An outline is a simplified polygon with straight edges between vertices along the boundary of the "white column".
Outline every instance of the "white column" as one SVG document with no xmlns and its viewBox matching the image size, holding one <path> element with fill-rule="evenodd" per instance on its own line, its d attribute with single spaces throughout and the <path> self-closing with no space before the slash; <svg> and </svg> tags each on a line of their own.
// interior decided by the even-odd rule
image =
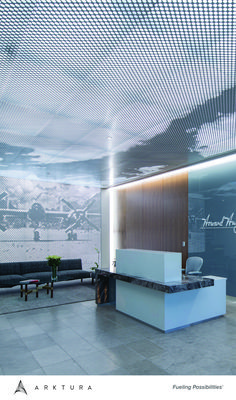
<svg viewBox="0 0 236 400">
<path fill-rule="evenodd" d="M 110 270 L 110 196 L 109 189 L 102 189 L 101 192 L 101 265 L 100 267 L 104 269 Z"/>
</svg>

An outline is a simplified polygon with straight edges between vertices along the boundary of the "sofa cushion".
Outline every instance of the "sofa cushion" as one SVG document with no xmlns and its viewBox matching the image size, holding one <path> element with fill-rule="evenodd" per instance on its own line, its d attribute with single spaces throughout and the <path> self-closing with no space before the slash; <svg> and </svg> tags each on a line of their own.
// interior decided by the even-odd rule
<svg viewBox="0 0 236 400">
<path fill-rule="evenodd" d="M 47 261 L 28 261 L 24 262 L 20 262 L 20 270 L 22 275 L 24 274 L 28 274 L 38 272 L 51 272 L 51 267 L 49 266 L 48 265 Z"/>
<path fill-rule="evenodd" d="M 24 279 L 23 278 L 21 275 L 17 275 L 14 274 L 10 275 L 1 275 L 0 278 L 0 287 L 11 287 L 17 285 L 19 285 L 19 282 Z"/>
<path fill-rule="evenodd" d="M 42 261 L 30 261 L 20 262 L 0 263 L 0 287 L 11 287 L 19 284 L 20 280 L 35 279 L 39 279 L 41 283 L 49 282 L 51 279 L 51 268 L 48 264 L 47 259 Z M 77 279 L 87 278 L 91 277 L 91 272 L 82 270 L 82 259 L 62 259 L 59 267 L 58 276 L 58 280 L 63 281 Z"/>
<path fill-rule="evenodd" d="M 62 281 L 65 280 L 70 280 L 77 279 L 88 278 L 90 277 L 90 273 L 89 271 L 81 270 L 69 270 L 65 271 L 58 271 L 58 280 Z"/>
<path fill-rule="evenodd" d="M 22 280 L 33 279 L 39 279 L 40 281 L 40 283 L 44 283 L 52 281 L 51 280 L 51 272 L 33 272 L 35 273 L 30 273 L 22 275 Z"/>
<path fill-rule="evenodd" d="M 20 263 L 16 262 L 10 262 L 8 263 L 0 263 L 0 275 L 21 275 L 20 267 Z"/>
<path fill-rule="evenodd" d="M 59 267 L 59 271 L 70 270 L 82 270 L 82 260 L 80 259 L 62 259 Z"/>
</svg>

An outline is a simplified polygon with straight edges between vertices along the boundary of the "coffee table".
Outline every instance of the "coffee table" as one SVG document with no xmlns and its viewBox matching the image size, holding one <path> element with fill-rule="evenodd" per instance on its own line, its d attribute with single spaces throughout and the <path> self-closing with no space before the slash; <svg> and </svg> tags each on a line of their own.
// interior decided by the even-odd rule
<svg viewBox="0 0 236 400">
<path fill-rule="evenodd" d="M 28 299 L 28 294 L 35 292 L 36 294 L 36 298 L 38 298 L 38 293 L 39 289 L 46 289 L 47 291 L 47 293 L 48 295 L 50 290 L 51 292 L 51 298 L 53 298 L 53 281 L 47 282 L 46 283 L 39 286 L 40 280 L 38 279 L 27 279 L 29 280 L 24 280 L 19 282 L 21 287 L 20 291 L 21 293 L 21 297 L 23 297 L 23 293 L 25 293 L 25 301 L 29 300 Z M 28 288 L 28 285 L 32 285 L 34 284 L 36 285 L 35 289 Z"/>
</svg>

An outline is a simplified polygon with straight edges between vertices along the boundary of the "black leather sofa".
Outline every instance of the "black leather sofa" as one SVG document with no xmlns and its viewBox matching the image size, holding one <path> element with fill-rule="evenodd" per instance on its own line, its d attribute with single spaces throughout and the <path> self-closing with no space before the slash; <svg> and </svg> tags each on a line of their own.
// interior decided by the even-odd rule
<svg viewBox="0 0 236 400">
<path fill-rule="evenodd" d="M 32 261 L 18 262 L 0 263 L 0 288 L 11 287 L 18 285 L 20 281 L 24 280 L 33 279 L 38 279 L 42 282 L 50 282 L 51 278 L 51 267 L 48 266 L 47 260 L 43 261 Z M 84 278 L 91 278 L 93 283 L 94 279 L 94 275 L 91 271 L 87 271 L 82 269 L 82 259 L 62 259 L 60 265 L 58 269 L 58 281 L 66 281 L 70 280 L 81 279 L 82 282 Z"/>
</svg>

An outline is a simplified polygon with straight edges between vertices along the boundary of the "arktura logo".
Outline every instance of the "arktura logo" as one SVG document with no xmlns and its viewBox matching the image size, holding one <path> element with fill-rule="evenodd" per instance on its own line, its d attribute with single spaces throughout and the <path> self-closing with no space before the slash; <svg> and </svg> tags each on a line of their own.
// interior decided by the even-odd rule
<svg viewBox="0 0 236 400">
<path fill-rule="evenodd" d="M 14 393 L 15 395 L 18 391 L 19 392 L 23 393 L 27 395 L 26 389 L 25 388 L 21 380 L 20 380 L 16 389 Z"/>
<path fill-rule="evenodd" d="M 45 384 L 41 385 L 35 384 L 33 390 L 36 392 L 42 391 L 46 392 L 53 391 L 64 391 L 62 392 L 71 391 L 77 391 L 93 390 L 92 386 L 90 385 L 76 384 L 50 384 L 52 385 Z M 16 389 L 14 393 L 14 395 L 18 393 L 19 392 L 28 395 L 28 394 L 21 380 L 20 380 Z"/>
</svg>

